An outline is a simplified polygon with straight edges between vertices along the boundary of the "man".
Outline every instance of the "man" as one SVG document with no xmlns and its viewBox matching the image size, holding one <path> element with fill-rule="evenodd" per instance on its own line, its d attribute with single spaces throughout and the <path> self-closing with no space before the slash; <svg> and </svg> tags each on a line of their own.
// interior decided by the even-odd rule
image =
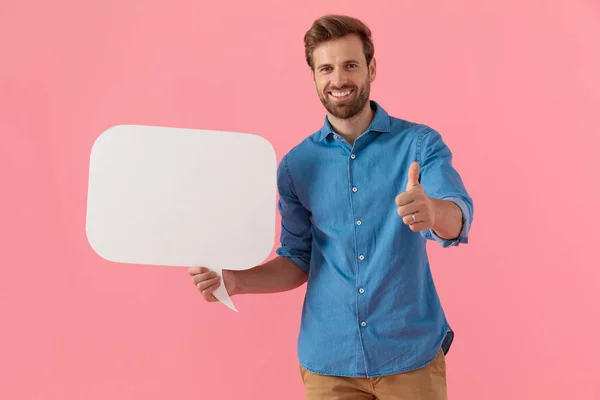
<svg viewBox="0 0 600 400">
<path fill-rule="evenodd" d="M 308 399 L 411 399 L 446 399 L 445 356 L 453 339 L 453 333 L 446 319 L 432 279 L 426 251 L 426 240 L 433 240 L 445 247 L 466 243 L 473 215 L 473 203 L 451 162 L 452 154 L 438 133 L 431 128 L 392 117 L 375 101 L 370 100 L 370 85 L 376 78 L 376 64 L 370 30 L 359 20 L 344 16 L 329 15 L 316 20 L 305 36 L 306 57 L 318 95 L 327 112 L 323 127 L 296 146 L 282 159 L 278 169 L 279 210 L 282 220 L 281 245 L 272 261 L 245 271 L 223 271 L 225 287 L 231 295 L 280 292 L 296 288 L 308 282 L 298 343 L 300 367 Z M 206 300 L 215 301 L 212 293 L 219 284 L 219 277 L 204 267 L 189 269 L 195 284 Z"/>
</svg>

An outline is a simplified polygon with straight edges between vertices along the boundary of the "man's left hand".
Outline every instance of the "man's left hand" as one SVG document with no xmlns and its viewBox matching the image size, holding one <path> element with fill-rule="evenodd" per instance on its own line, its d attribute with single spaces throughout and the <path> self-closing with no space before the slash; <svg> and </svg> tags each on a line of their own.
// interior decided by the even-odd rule
<svg viewBox="0 0 600 400">
<path fill-rule="evenodd" d="M 428 197 L 424 189 L 419 182 L 419 163 L 413 162 L 409 168 L 408 177 L 408 181 L 405 192 L 398 195 L 395 200 L 398 207 L 397 211 L 403 222 L 414 232 L 418 232 L 428 230 L 434 227 L 435 220 L 434 205 L 432 199 Z"/>
</svg>

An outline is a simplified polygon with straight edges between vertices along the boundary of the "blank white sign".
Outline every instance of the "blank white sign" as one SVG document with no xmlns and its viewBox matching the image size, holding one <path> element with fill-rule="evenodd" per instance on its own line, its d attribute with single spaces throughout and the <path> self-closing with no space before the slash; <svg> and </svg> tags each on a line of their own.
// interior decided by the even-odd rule
<svg viewBox="0 0 600 400">
<path fill-rule="evenodd" d="M 260 136 L 242 133 L 133 125 L 119 125 L 109 129 L 99 136 L 91 148 L 86 227 L 87 238 L 94 251 L 103 258 L 113 262 L 181 267 L 206 266 L 221 275 L 221 269 L 240 270 L 249 269 L 261 263 L 269 256 L 274 244 L 276 203 L 276 157 L 272 145 Z M 236 310 L 222 283 L 215 295 L 221 302 Z"/>
</svg>

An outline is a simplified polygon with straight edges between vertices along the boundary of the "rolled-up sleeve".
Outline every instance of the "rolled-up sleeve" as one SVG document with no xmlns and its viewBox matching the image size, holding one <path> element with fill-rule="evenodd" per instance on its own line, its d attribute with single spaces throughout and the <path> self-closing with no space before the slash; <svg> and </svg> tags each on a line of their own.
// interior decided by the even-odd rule
<svg viewBox="0 0 600 400">
<path fill-rule="evenodd" d="M 281 232 L 280 239 L 281 245 L 276 251 L 277 254 L 290 260 L 306 273 L 309 271 L 311 254 L 312 238 L 310 215 L 309 211 L 302 205 L 298 198 L 289 169 L 288 159 L 287 156 L 283 158 L 278 167 L 277 174 L 277 183 L 279 195 L 278 208 L 281 218 Z"/>
<path fill-rule="evenodd" d="M 420 165 L 420 182 L 429 197 L 455 202 L 462 212 L 462 227 L 458 238 L 446 240 L 440 237 L 432 230 L 420 232 L 424 238 L 435 241 L 444 247 L 456 246 L 463 243 L 467 245 L 474 213 L 473 201 L 466 189 L 461 177 L 452 164 L 452 152 L 437 131 L 427 127 L 420 132 L 417 143 L 417 160 Z"/>
</svg>

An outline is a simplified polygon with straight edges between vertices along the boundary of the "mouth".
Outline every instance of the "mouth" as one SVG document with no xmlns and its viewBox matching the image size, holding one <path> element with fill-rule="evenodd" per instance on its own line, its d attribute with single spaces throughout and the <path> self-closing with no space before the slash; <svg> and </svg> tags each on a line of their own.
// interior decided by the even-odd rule
<svg viewBox="0 0 600 400">
<path fill-rule="evenodd" d="M 354 89 L 346 89 L 344 90 L 334 90 L 328 91 L 328 96 L 335 100 L 336 101 L 342 101 L 346 100 L 350 98 L 354 92 Z"/>
</svg>

